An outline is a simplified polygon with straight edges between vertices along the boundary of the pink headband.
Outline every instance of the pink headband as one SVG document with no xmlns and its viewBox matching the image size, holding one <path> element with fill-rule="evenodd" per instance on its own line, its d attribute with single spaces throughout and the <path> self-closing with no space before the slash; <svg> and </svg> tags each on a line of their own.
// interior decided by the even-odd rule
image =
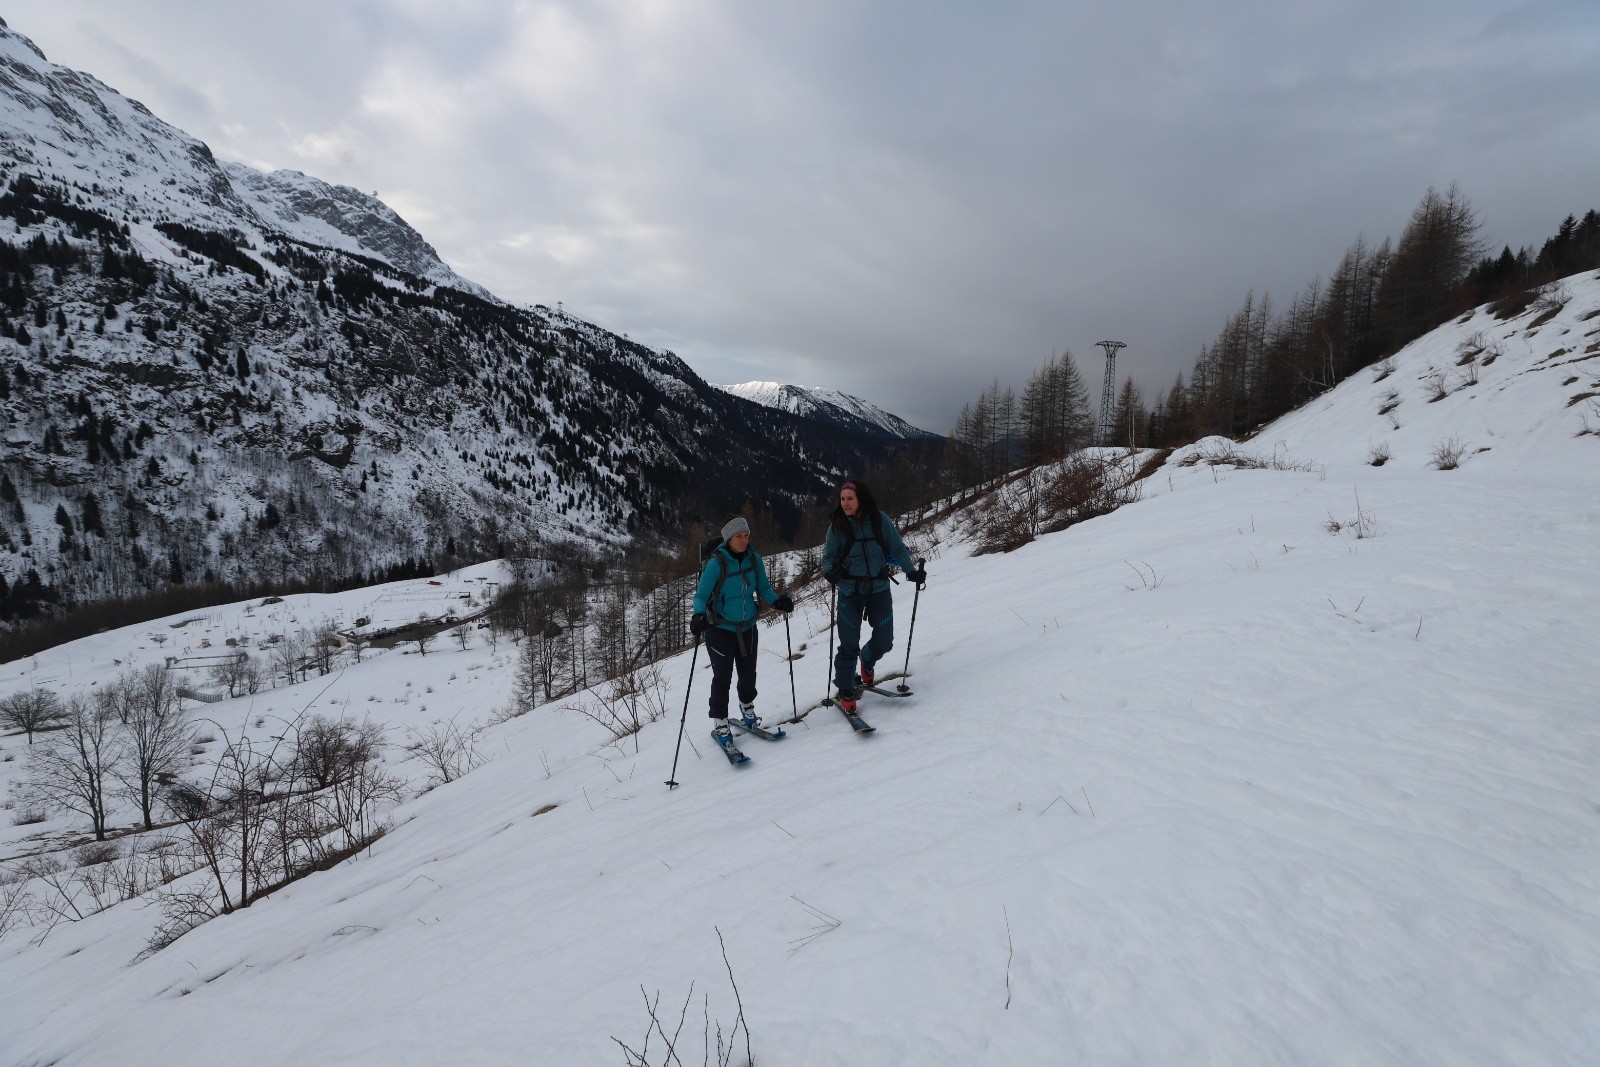
<svg viewBox="0 0 1600 1067">
<path fill-rule="evenodd" d="M 857 487 L 853 481 L 846 481 L 841 487 L 840 491 L 848 490 L 855 491 Z"/>
</svg>

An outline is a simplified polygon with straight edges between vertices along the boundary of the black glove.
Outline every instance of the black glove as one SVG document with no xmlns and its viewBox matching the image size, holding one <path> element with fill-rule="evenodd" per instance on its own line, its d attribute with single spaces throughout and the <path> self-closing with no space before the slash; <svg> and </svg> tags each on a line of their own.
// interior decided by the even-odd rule
<svg viewBox="0 0 1600 1067">
<path fill-rule="evenodd" d="M 697 642 L 709 627 L 708 619 L 704 613 L 696 613 L 691 617 L 690 626 L 691 633 Z"/>
<path fill-rule="evenodd" d="M 794 610 L 794 603 L 791 597 L 787 594 L 781 594 L 773 601 L 772 606 L 777 610 L 783 613 L 788 614 Z"/>
<path fill-rule="evenodd" d="M 836 585 L 846 577 L 846 572 L 842 565 L 837 564 L 825 573 L 824 577 L 831 585 Z"/>
<path fill-rule="evenodd" d="M 905 576 L 911 583 L 920 587 L 926 583 L 926 572 L 924 567 L 919 565 L 913 569 L 905 572 Z"/>
</svg>

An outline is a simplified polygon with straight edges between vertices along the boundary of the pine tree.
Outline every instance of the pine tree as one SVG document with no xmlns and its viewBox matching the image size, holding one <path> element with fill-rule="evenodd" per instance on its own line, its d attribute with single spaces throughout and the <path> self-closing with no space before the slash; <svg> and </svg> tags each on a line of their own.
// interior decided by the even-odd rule
<svg viewBox="0 0 1600 1067">
<path fill-rule="evenodd" d="M 100 507 L 96 498 L 92 493 L 85 497 L 82 506 L 82 514 L 81 518 L 82 528 L 85 533 L 91 533 L 101 537 L 105 535 Z"/>
<path fill-rule="evenodd" d="M 1385 351 L 1390 351 L 1443 322 L 1458 310 L 1461 285 L 1483 251 L 1478 239 L 1480 225 L 1474 208 L 1454 183 L 1443 195 L 1430 187 L 1415 210 L 1394 251 L 1376 294 L 1376 327 Z"/>
</svg>

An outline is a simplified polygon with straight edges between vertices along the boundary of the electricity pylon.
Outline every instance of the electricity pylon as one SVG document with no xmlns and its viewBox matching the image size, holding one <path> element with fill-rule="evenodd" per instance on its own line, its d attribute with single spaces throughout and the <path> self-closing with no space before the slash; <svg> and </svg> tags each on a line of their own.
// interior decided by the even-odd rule
<svg viewBox="0 0 1600 1067">
<path fill-rule="evenodd" d="M 1114 445 L 1115 371 L 1116 351 L 1127 346 L 1121 341 L 1101 341 L 1096 343 L 1106 351 L 1106 362 L 1099 427 L 1101 443 L 1107 447 Z"/>
</svg>

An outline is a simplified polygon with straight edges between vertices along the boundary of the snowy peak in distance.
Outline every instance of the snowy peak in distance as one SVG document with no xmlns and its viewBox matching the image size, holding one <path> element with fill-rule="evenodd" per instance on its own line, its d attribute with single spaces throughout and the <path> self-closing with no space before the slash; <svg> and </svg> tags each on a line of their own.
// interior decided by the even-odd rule
<svg viewBox="0 0 1600 1067">
<path fill-rule="evenodd" d="M 834 424 L 875 437 L 903 440 L 935 439 L 938 435 L 922 429 L 864 400 L 836 390 L 757 381 L 716 387 L 730 394 L 766 407 L 790 412 L 806 418 Z"/>
</svg>

